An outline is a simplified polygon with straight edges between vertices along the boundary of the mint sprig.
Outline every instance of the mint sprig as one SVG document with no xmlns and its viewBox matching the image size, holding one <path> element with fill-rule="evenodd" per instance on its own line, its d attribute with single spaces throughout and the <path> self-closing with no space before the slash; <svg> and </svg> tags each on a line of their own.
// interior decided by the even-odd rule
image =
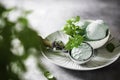
<svg viewBox="0 0 120 80">
<path fill-rule="evenodd" d="M 70 37 L 69 40 L 65 46 L 66 49 L 70 50 L 75 47 L 78 47 L 84 40 L 84 38 L 82 36 L 76 35 L 74 37 Z"/>
<path fill-rule="evenodd" d="M 69 40 L 65 46 L 65 48 L 69 50 L 75 47 L 78 47 L 84 40 L 84 38 L 85 30 L 83 29 L 79 26 L 75 25 L 76 23 L 80 21 L 80 17 L 78 16 L 75 17 L 70 19 L 66 21 L 66 23 L 63 30 L 66 34 L 70 36 L 69 39 Z"/>
</svg>

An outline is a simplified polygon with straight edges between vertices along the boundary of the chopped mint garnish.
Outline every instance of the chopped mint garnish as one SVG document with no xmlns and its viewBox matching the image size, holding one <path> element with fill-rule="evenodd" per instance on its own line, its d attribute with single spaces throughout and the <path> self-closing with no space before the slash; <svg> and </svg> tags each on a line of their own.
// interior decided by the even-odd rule
<svg viewBox="0 0 120 80">
<path fill-rule="evenodd" d="M 114 44 L 113 43 L 109 43 L 106 45 L 106 49 L 110 52 L 113 52 L 115 48 Z"/>
</svg>

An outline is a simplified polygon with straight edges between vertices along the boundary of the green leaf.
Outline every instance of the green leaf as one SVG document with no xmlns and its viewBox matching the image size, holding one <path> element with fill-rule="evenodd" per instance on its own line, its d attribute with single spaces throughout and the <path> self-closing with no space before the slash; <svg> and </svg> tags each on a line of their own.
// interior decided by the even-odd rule
<svg viewBox="0 0 120 80">
<path fill-rule="evenodd" d="M 110 52 L 113 52 L 115 48 L 114 44 L 113 43 L 109 43 L 106 45 L 106 49 Z"/>
<path fill-rule="evenodd" d="M 22 24 L 24 26 L 28 26 L 28 20 L 27 19 L 23 17 L 19 17 L 18 20 L 18 22 Z"/>
<path fill-rule="evenodd" d="M 45 71 L 47 72 L 44 72 L 44 76 L 49 80 L 56 80 L 56 79 L 49 71 Z"/>
<path fill-rule="evenodd" d="M 76 16 L 76 22 L 80 21 L 80 16 Z"/>
<path fill-rule="evenodd" d="M 77 17 L 74 17 L 66 21 L 68 24 L 76 23 L 76 22 L 80 21 L 80 17 L 79 16 L 75 16 Z"/>
<path fill-rule="evenodd" d="M 6 11 L 7 10 L 0 2 L 0 15 L 1 17 L 2 13 Z"/>
<path fill-rule="evenodd" d="M 67 21 L 67 22 L 64 27 L 63 31 L 68 35 L 70 36 L 69 40 L 65 46 L 65 48 L 69 50 L 75 47 L 77 47 L 85 40 L 84 37 L 85 31 L 83 28 L 82 30 L 80 26 L 76 26 L 75 23 L 78 22 L 79 22 L 80 18 L 81 17 L 77 16 L 68 20 Z"/>
<path fill-rule="evenodd" d="M 84 41 L 84 38 L 83 37 L 79 35 L 75 35 L 73 39 L 73 37 L 69 38 L 69 40 L 65 46 L 65 47 L 67 50 L 71 50 L 72 48 L 77 47 Z"/>
</svg>

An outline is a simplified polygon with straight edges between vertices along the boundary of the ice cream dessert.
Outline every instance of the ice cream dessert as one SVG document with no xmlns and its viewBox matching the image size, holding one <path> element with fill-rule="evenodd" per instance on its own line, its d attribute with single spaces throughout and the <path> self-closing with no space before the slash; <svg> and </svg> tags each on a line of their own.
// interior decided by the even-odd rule
<svg viewBox="0 0 120 80">
<path fill-rule="evenodd" d="M 98 20 L 91 22 L 86 28 L 86 37 L 91 40 L 97 40 L 105 38 L 107 33 L 108 27 L 103 21 L 104 20 Z"/>
<path fill-rule="evenodd" d="M 78 47 L 74 47 L 71 51 L 70 53 L 71 59 L 79 64 L 82 64 L 88 61 L 90 61 L 88 60 L 92 57 L 93 53 L 93 48 L 87 43 L 83 43 Z"/>
</svg>

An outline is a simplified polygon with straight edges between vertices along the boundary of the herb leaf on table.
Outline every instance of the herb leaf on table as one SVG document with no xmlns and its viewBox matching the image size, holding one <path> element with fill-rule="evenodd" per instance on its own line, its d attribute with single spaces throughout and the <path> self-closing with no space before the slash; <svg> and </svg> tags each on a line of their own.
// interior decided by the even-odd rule
<svg viewBox="0 0 120 80">
<path fill-rule="evenodd" d="M 113 52 L 115 48 L 114 44 L 113 43 L 109 43 L 106 45 L 106 49 L 110 52 Z"/>
</svg>

